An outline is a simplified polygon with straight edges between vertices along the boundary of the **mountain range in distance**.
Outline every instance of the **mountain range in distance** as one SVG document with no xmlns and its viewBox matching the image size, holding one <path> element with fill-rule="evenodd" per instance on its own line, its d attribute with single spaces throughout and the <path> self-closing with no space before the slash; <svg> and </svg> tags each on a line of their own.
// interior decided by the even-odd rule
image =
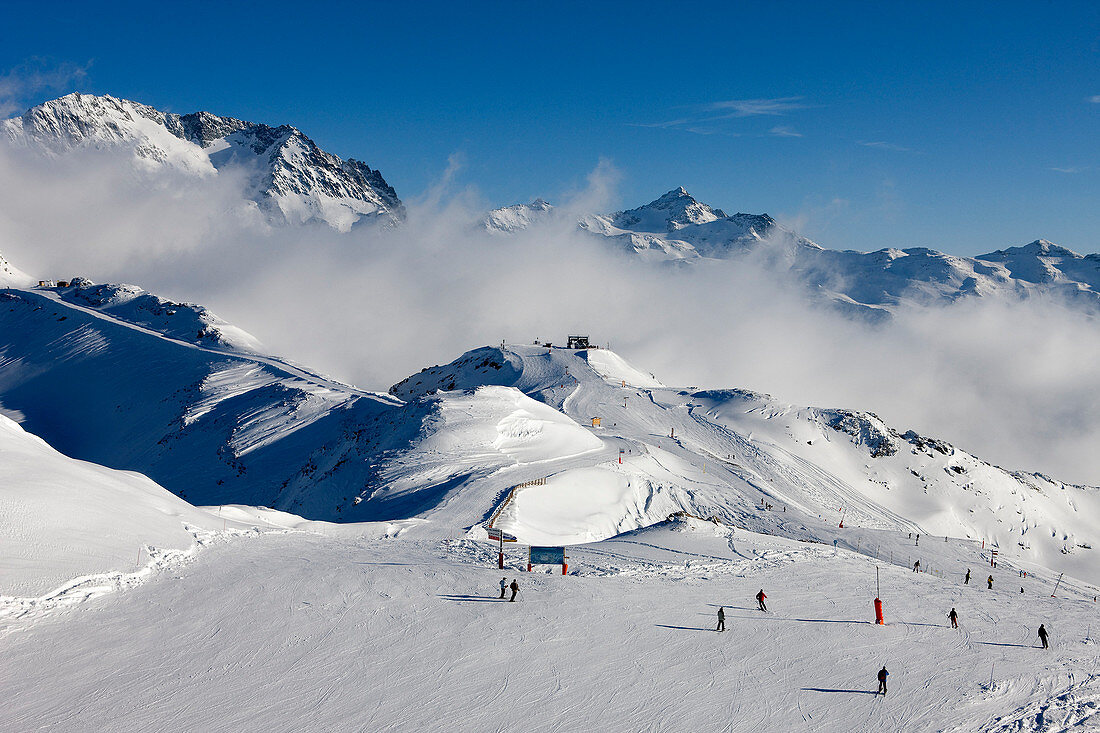
<svg viewBox="0 0 1100 733">
<path fill-rule="evenodd" d="M 899 304 L 950 304 L 975 298 L 1052 299 L 1089 313 L 1100 312 L 1100 254 L 1082 255 L 1043 239 L 974 257 L 956 256 L 928 248 L 886 248 L 871 252 L 827 249 L 783 226 L 767 214 L 727 213 L 697 200 L 681 186 L 642 206 L 607 214 L 591 213 L 579 217 L 575 230 L 623 254 L 659 265 L 704 266 L 717 260 L 752 262 L 793 277 L 805 287 L 807 294 L 850 316 L 872 322 L 888 321 Z M 247 189 L 241 192 L 276 226 L 324 225 L 340 232 L 379 225 L 384 229 L 400 227 L 407 217 L 405 205 L 379 172 L 359 160 L 344 160 L 321 149 L 292 125 L 273 126 L 200 112 L 181 116 L 128 100 L 75 93 L 35 106 L 20 116 L 0 122 L 0 143 L 30 151 L 46 159 L 63 157 L 86 149 L 118 156 L 149 176 L 168 171 L 199 177 L 243 171 Z M 514 236 L 565 215 L 542 199 L 492 210 L 478 224 L 491 235 Z"/>
</svg>

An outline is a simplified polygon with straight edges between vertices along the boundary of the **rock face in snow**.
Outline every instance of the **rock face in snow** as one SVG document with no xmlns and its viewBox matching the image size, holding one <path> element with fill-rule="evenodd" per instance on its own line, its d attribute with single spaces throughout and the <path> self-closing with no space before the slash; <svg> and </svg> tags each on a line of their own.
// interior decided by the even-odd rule
<svg viewBox="0 0 1100 733">
<path fill-rule="evenodd" d="M 752 257 L 756 263 L 796 276 L 815 297 L 821 296 L 846 313 L 874 321 L 889 319 L 893 307 L 905 302 L 928 304 L 953 302 L 964 298 L 1008 295 L 1027 298 L 1053 297 L 1093 312 L 1100 312 L 1100 254 L 1083 256 L 1044 240 L 972 258 L 955 256 L 927 248 L 887 249 L 870 252 L 828 250 L 784 227 L 766 214 L 737 213 L 731 216 L 696 200 L 681 186 L 638 208 L 604 215 L 589 215 L 579 222 L 580 229 L 643 259 L 660 262 L 671 260 L 703 265 L 707 260 Z M 508 222 L 492 230 L 509 233 L 538 223 L 538 218 L 528 215 L 528 204 L 496 210 L 484 220 Z"/>
<path fill-rule="evenodd" d="M 201 112 L 183 115 L 162 112 L 152 107 L 127 100 L 74 93 L 33 107 L 20 117 L 0 122 L 0 141 L 52 155 L 62 155 L 75 150 L 90 149 L 127 152 L 142 169 L 154 173 L 163 166 L 201 177 L 229 170 L 243 171 L 248 182 L 245 197 L 257 203 L 274 224 L 325 223 L 343 232 L 358 223 L 374 221 L 393 226 L 405 218 L 404 206 L 379 172 L 359 160 L 343 160 L 320 149 L 311 139 L 289 124 L 276 127 Z"/>
</svg>

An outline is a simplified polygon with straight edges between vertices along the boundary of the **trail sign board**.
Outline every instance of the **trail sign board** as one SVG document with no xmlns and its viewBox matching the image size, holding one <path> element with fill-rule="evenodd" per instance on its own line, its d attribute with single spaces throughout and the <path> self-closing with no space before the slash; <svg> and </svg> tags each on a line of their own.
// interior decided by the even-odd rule
<svg viewBox="0 0 1100 733">
<path fill-rule="evenodd" d="M 487 533 L 490 540 L 502 542 L 516 542 L 517 538 L 510 534 L 502 532 L 499 528 L 487 528 Z"/>
<path fill-rule="evenodd" d="M 532 546 L 530 549 L 530 564 L 565 564 L 565 547 L 546 547 Z"/>
</svg>

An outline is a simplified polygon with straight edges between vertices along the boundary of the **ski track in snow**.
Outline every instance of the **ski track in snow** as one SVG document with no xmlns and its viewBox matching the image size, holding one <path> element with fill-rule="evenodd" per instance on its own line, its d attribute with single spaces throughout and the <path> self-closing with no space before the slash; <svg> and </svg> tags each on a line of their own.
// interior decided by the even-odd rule
<svg viewBox="0 0 1100 733">
<path fill-rule="evenodd" d="M 1087 730 L 1095 725 L 1100 697 L 1096 645 L 1081 643 L 1097 608 L 1089 602 L 981 589 L 889 566 L 881 570 L 888 625 L 874 626 L 866 578 L 874 582 L 874 562 L 860 555 L 688 520 L 570 549 L 570 576 L 553 566 L 522 573 L 522 548 L 507 547 L 506 571 L 496 570 L 496 545 L 467 539 L 416 539 L 416 531 L 387 539 L 352 526 L 254 533 L 246 543 L 213 532 L 201 535 L 202 552 L 177 553 L 155 560 L 130 583 L 111 578 L 79 579 L 54 607 L 45 602 L 17 619 L 22 633 L 0 635 L 0 692 L 8 702 L 0 713 L 0 729 L 101 730 L 587 730 L 874 731 L 915 730 L 1050 731 Z M 1054 645 L 1047 653 L 1033 643 L 1035 620 L 1054 619 Z M 495 591 L 501 574 L 520 581 L 518 603 L 500 602 Z M 872 696 L 875 670 L 885 662 L 891 671 L 889 696 Z M 945 617 L 950 605 L 959 606 L 963 629 L 951 630 Z M 727 633 L 713 633 L 717 605 L 726 606 Z M 769 613 L 756 611 L 753 595 L 761 586 L 768 592 Z M 124 594 L 86 592 L 104 586 L 128 588 Z M 987 690 L 990 663 L 996 662 L 995 686 Z"/>
</svg>

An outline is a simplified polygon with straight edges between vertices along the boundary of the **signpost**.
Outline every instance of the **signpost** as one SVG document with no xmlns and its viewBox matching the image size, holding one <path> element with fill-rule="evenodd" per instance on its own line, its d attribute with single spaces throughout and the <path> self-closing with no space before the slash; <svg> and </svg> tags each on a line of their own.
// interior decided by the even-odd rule
<svg viewBox="0 0 1100 733">
<path fill-rule="evenodd" d="M 529 555 L 528 571 L 531 572 L 533 564 L 561 564 L 562 568 L 562 575 L 566 575 L 568 567 L 564 547 L 554 547 L 530 546 Z"/>
<path fill-rule="evenodd" d="M 498 569 L 504 569 L 503 542 L 516 542 L 517 538 L 510 534 L 502 532 L 499 528 L 491 528 L 487 528 L 487 533 L 490 540 L 496 540 L 500 543 L 500 547 L 498 557 Z"/>
</svg>

